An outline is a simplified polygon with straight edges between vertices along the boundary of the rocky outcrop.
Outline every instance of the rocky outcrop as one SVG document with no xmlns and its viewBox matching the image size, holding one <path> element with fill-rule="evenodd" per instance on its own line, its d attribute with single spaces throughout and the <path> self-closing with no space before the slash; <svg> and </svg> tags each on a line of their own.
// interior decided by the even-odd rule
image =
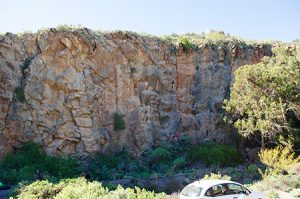
<svg viewBox="0 0 300 199">
<path fill-rule="evenodd" d="M 0 150 L 2 155 L 13 148 L 27 141 L 34 141 L 42 144 L 49 153 L 56 154 L 62 153 L 86 156 L 93 153 L 113 151 L 123 146 L 136 153 L 162 141 L 174 140 L 184 135 L 194 136 L 202 139 L 223 141 L 226 137 L 226 130 L 222 125 L 222 102 L 228 96 L 234 70 L 242 65 L 257 63 L 263 57 L 271 54 L 270 47 L 262 45 L 250 46 L 243 48 L 237 44 L 231 43 L 221 46 L 203 45 L 185 52 L 182 46 L 176 46 L 166 41 L 153 37 L 145 37 L 129 32 L 117 32 L 101 34 L 96 34 L 88 29 L 61 31 L 50 29 L 51 30 L 33 34 L 28 34 L 21 37 L 8 33 L 0 38 Z M 125 129 L 121 131 L 114 131 L 113 116 L 116 112 L 123 114 L 126 125 Z M 20 101 L 15 91 L 17 87 L 23 89 L 25 96 L 24 102 Z"/>
</svg>

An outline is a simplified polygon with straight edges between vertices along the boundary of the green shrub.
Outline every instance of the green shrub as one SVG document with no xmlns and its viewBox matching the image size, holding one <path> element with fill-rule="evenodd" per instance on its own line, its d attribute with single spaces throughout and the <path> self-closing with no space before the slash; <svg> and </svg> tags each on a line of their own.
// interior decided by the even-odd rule
<svg viewBox="0 0 300 199">
<path fill-rule="evenodd" d="M 127 150 L 124 149 L 120 151 L 115 153 L 107 154 L 98 154 L 91 158 L 88 162 L 88 167 L 87 171 L 90 173 L 92 178 L 98 180 L 110 180 L 122 178 L 126 175 L 136 175 L 136 173 L 143 170 L 139 161 L 130 154 L 129 154 Z"/>
<path fill-rule="evenodd" d="M 159 163 L 154 164 L 152 168 L 152 172 L 154 172 L 158 174 L 159 175 L 167 173 L 169 170 L 170 172 L 170 165 L 166 163 L 161 162 L 157 162 Z"/>
<path fill-rule="evenodd" d="M 103 187 L 101 183 L 95 181 L 93 182 L 88 182 L 86 179 L 82 178 L 77 178 L 79 179 L 74 179 L 60 182 L 56 187 L 57 187 L 62 190 L 58 192 L 55 197 L 57 199 L 74 198 L 100 198 L 108 194 L 109 193 L 108 189 Z"/>
<path fill-rule="evenodd" d="M 202 179 L 207 180 L 231 180 L 231 177 L 226 175 L 222 175 L 218 172 L 217 174 L 215 173 L 206 174 Z"/>
<path fill-rule="evenodd" d="M 211 165 L 224 166 L 234 166 L 242 162 L 243 160 L 241 154 L 233 147 L 228 145 L 224 145 L 211 142 L 207 143 L 203 143 L 193 147 L 189 152 L 188 156 L 193 163 L 200 161 L 204 162 L 207 166 Z"/>
<path fill-rule="evenodd" d="M 53 184 L 46 180 L 42 181 L 38 181 L 34 182 L 33 183 L 26 186 L 17 187 L 19 188 L 16 190 L 18 197 L 16 198 L 33 199 L 50 198 L 58 192 L 58 191 L 57 187 L 53 185 Z"/>
<path fill-rule="evenodd" d="M 172 164 L 172 168 L 175 170 L 181 169 L 185 166 L 186 166 L 187 163 L 185 157 L 180 157 L 176 159 L 175 159 Z"/>
<path fill-rule="evenodd" d="M 151 175 L 152 174 L 147 171 L 143 171 L 145 172 L 141 172 L 139 175 L 139 177 L 145 178 L 149 178 Z"/>
<path fill-rule="evenodd" d="M 247 167 L 247 171 L 249 174 L 253 174 L 257 173 L 259 168 L 254 164 L 252 164 Z"/>
<path fill-rule="evenodd" d="M 275 190 L 271 189 L 272 190 L 268 190 L 266 193 L 266 195 L 267 199 L 279 199 L 279 195 Z"/>
<path fill-rule="evenodd" d="M 82 171 L 82 169 L 77 160 L 71 157 L 57 156 L 46 156 L 45 161 L 46 166 L 45 169 L 46 175 L 47 173 L 51 176 L 53 176 L 59 178 L 67 178 L 79 176 Z"/>
<path fill-rule="evenodd" d="M 290 145 L 285 147 L 276 147 L 273 149 L 266 149 L 262 150 L 259 154 L 260 161 L 267 166 L 267 168 L 265 172 L 265 175 L 271 175 L 278 174 L 283 171 L 288 171 L 293 167 L 298 164 L 299 164 L 300 158 L 300 157 L 295 158 L 295 154 L 292 149 Z"/>
<path fill-rule="evenodd" d="M 127 199 L 165 199 L 166 197 L 167 196 L 163 193 L 156 193 L 148 191 L 144 190 L 146 189 L 141 189 L 137 187 L 133 188 L 135 189 L 129 188 L 124 189 L 122 186 L 118 186 L 118 187 L 116 190 L 112 191 L 103 198 L 108 199 L 117 199 L 122 198 Z"/>
<path fill-rule="evenodd" d="M 18 101 L 22 103 L 25 102 L 25 95 L 24 88 L 22 87 L 16 87 L 15 89 L 15 93 Z"/>
<path fill-rule="evenodd" d="M 194 146 L 192 137 L 184 136 L 179 139 L 175 141 L 172 141 L 169 145 L 167 149 L 169 150 L 172 155 L 172 158 L 174 158 L 185 155 L 188 151 L 190 151 L 193 146 Z"/>
<path fill-rule="evenodd" d="M 55 156 L 49 156 L 45 153 L 40 145 L 33 143 L 27 143 L 23 145 L 13 153 L 8 154 L 0 164 L 0 178 L 4 180 L 5 182 L 10 184 L 14 184 L 21 181 L 30 181 L 34 180 L 34 176 L 37 170 L 39 170 L 43 173 L 45 177 L 63 178 L 79 176 L 82 171 L 81 167 L 75 159 L 69 157 Z"/>
<path fill-rule="evenodd" d="M 62 180 L 60 183 L 56 184 L 46 181 L 38 181 L 28 185 L 22 185 L 15 190 L 17 194 L 16 198 L 31 198 L 29 199 L 46 198 L 60 199 L 67 198 L 80 199 L 91 198 L 96 199 L 100 198 L 107 199 L 118 199 L 122 198 L 127 199 L 165 199 L 166 195 L 163 193 L 156 193 L 144 190 L 137 187 L 133 189 L 129 188 L 124 189 L 123 187 L 119 186 L 114 190 L 110 191 L 106 188 L 103 187 L 101 183 L 95 181 L 93 182 L 89 182 L 83 178 L 78 178 L 76 179 L 72 179 Z"/>
<path fill-rule="evenodd" d="M 159 147 L 155 149 L 154 149 L 150 155 L 150 157 L 149 158 L 151 163 L 166 162 L 170 161 L 171 157 L 171 153 L 166 149 Z"/>
<path fill-rule="evenodd" d="M 115 132 L 116 131 L 120 131 L 126 128 L 125 122 L 123 116 L 124 118 L 124 115 L 120 113 L 114 113 L 113 118 L 113 123 Z"/>
<path fill-rule="evenodd" d="M 185 53 L 188 53 L 189 51 L 193 46 L 192 42 L 186 37 L 184 36 L 180 36 L 178 39 L 178 43 L 181 44 Z"/>
</svg>

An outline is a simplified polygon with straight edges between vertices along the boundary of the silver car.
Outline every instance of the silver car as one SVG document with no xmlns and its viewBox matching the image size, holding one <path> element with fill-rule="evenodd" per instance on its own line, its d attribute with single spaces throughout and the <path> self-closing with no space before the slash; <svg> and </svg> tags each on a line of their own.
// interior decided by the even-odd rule
<svg viewBox="0 0 300 199">
<path fill-rule="evenodd" d="M 188 185 L 181 191 L 180 195 L 180 199 L 265 199 L 265 197 L 264 193 L 256 191 L 251 191 L 246 188 L 242 185 L 236 182 L 225 180 L 202 180 L 194 182 Z"/>
</svg>

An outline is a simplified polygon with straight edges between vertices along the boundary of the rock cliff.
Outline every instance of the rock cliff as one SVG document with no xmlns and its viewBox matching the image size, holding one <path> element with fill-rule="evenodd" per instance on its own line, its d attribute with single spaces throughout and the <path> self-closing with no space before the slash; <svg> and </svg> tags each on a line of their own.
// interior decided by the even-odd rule
<svg viewBox="0 0 300 199">
<path fill-rule="evenodd" d="M 234 43 L 228 43 L 219 46 L 213 45 L 201 45 L 187 51 L 181 46 L 175 45 L 167 41 L 154 37 L 141 36 L 131 32 L 117 32 L 98 34 L 88 29 L 60 31 L 53 29 L 34 34 L 27 34 L 20 36 L 8 33 L 0 37 L 0 151 L 1 155 L 27 141 L 34 141 L 42 144 L 47 151 L 52 154 L 64 153 L 85 156 L 98 152 L 109 152 L 125 145 L 132 151 L 137 153 L 163 140 L 167 141 L 177 139 L 185 134 L 207 140 L 216 140 L 221 141 L 226 139 L 226 130 L 222 124 L 221 112 L 223 99 L 229 96 L 234 70 L 242 65 L 257 63 L 262 57 L 271 55 L 271 48 L 266 45 L 251 45 L 244 47 Z M 118 131 L 114 130 L 113 119 L 115 113 L 121 113 L 126 124 L 126 129 Z"/>
</svg>

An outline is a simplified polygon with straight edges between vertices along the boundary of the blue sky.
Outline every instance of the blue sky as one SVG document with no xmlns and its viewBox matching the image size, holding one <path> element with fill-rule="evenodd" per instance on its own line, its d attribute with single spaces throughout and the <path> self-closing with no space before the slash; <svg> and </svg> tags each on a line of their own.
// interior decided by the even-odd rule
<svg viewBox="0 0 300 199">
<path fill-rule="evenodd" d="M 227 33 L 249 39 L 270 39 L 288 41 L 295 39 L 300 39 L 300 1 L 296 0 L 209 0 L 205 1 L 197 0 L 122 0 L 46 0 L 0 0 L 1 9 L 0 16 L 0 32 L 20 32 L 26 30 L 30 30 L 35 31 L 43 27 L 54 27 L 60 24 L 71 24 L 75 25 L 79 24 L 92 29 L 111 30 L 121 29 L 160 35 L 163 34 L 193 32 L 197 33 L 212 30 L 222 30 Z"/>
</svg>

